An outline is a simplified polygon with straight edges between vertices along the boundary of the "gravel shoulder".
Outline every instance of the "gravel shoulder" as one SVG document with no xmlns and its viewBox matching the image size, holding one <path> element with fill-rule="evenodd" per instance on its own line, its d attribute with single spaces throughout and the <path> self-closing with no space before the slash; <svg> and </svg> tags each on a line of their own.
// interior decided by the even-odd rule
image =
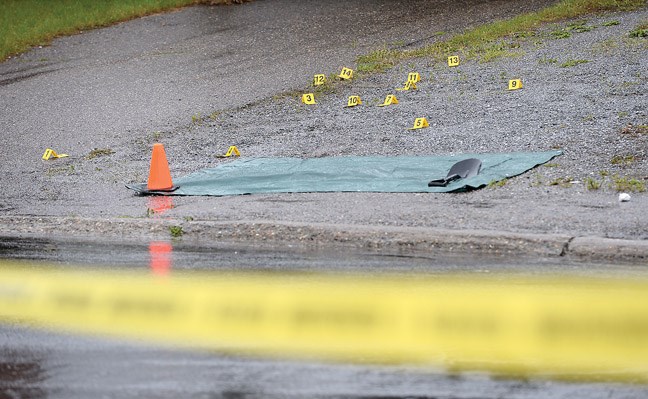
<svg viewBox="0 0 648 399">
<path fill-rule="evenodd" d="M 267 241 L 302 241 L 300 234 L 317 243 L 336 243 L 334 232 L 348 231 L 347 226 L 370 232 L 413 231 L 418 235 L 459 237 L 476 231 L 501 237 L 540 235 L 549 243 L 557 241 L 558 256 L 567 243 L 589 243 L 576 254 L 613 253 L 619 249 L 611 241 L 641 249 L 635 259 L 646 260 L 648 236 L 648 192 L 631 192 L 632 200 L 620 204 L 614 182 L 635 180 L 648 185 L 648 133 L 636 127 L 648 125 L 648 39 L 627 37 L 630 30 L 648 19 L 648 8 L 632 12 L 587 16 L 585 25 L 593 28 L 558 40 L 551 32 L 567 28 L 572 21 L 542 27 L 535 36 L 518 40 L 507 56 L 488 62 L 466 59 L 456 69 L 430 59 L 411 59 L 383 73 L 337 85 L 333 93 L 319 98 L 316 106 L 302 105 L 296 95 L 274 95 L 291 89 L 307 93 L 312 73 L 336 74 L 343 65 L 354 68 L 352 52 L 308 71 L 291 69 L 289 84 L 276 75 L 243 78 L 237 92 L 252 92 L 264 100 L 244 98 L 232 107 L 217 103 L 191 122 L 190 107 L 183 110 L 186 122 L 166 120 L 162 126 L 153 121 L 137 127 L 118 126 L 128 132 L 100 142 L 115 153 L 87 160 L 84 154 L 49 162 L 27 163 L 19 160 L 17 172 L 6 160 L 1 164 L 8 183 L 0 203 L 0 224 L 3 234 L 52 234 L 129 236 L 132 228 L 142 237 L 168 234 L 165 225 L 183 225 L 185 240 L 213 237 L 201 225 L 236 226 L 226 238 L 251 243 Z M 563 155 L 546 165 L 492 187 L 460 194 L 315 193 L 221 197 L 176 197 L 163 199 L 133 196 L 122 184 L 145 181 L 152 142 L 164 142 L 174 177 L 230 161 L 216 157 L 235 144 L 245 157 L 289 156 L 314 157 L 345 155 L 423 155 L 526 151 L 563 150 Z M 377 36 L 360 40 L 361 52 L 384 45 L 412 47 L 444 38 L 433 34 L 444 27 L 394 34 L 388 39 Z M 423 76 L 416 91 L 396 92 L 412 70 Z M 415 118 L 425 116 L 430 123 L 430 128 L 409 132 Z M 397 94 L 400 104 L 389 107 L 377 107 L 387 94 Z M 364 105 L 354 108 L 343 108 L 349 95 L 360 95 Z M 506 91 L 508 79 L 520 78 L 524 84 L 523 90 Z M 30 153 L 40 150 L 40 143 L 25 141 Z M 300 226 L 302 233 L 294 234 L 279 226 Z M 8 146 L 18 131 L 2 136 Z M 358 244 L 368 249 L 371 239 L 362 239 Z M 588 189 L 587 182 L 601 184 L 597 190 Z M 15 157 L 27 150 L 14 147 Z M 59 227 L 83 224 L 83 229 Z M 148 120 L 146 107 L 139 114 Z M 322 228 L 332 234 L 317 234 Z M 267 226 L 260 229 L 242 226 Z"/>
</svg>

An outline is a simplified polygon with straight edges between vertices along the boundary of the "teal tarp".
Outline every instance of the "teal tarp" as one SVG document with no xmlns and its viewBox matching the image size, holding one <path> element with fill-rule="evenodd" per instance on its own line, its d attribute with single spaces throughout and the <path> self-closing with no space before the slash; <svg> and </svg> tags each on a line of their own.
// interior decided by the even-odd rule
<svg viewBox="0 0 648 399">
<path fill-rule="evenodd" d="M 217 196 L 263 193 L 306 192 L 451 192 L 482 188 L 492 182 L 518 175 L 561 154 L 560 150 L 546 152 L 493 154 L 465 154 L 450 156 L 354 156 L 301 159 L 302 158 L 241 158 L 214 168 L 202 170 L 178 179 L 174 182 L 179 188 L 170 195 L 194 195 Z M 447 187 L 427 187 L 429 180 L 445 177 L 453 164 L 466 158 L 479 158 L 482 162 L 482 170 L 477 176 L 452 182 Z M 138 190 L 134 185 L 128 187 Z"/>
</svg>

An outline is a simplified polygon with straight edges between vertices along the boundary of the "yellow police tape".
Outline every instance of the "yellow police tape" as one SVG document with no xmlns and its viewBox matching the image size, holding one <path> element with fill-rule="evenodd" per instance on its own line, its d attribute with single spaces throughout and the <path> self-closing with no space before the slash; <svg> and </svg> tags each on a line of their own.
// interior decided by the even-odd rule
<svg viewBox="0 0 648 399">
<path fill-rule="evenodd" d="M 563 277 L 447 276 L 377 277 L 296 274 L 289 275 L 223 273 L 219 274 L 187 273 L 164 277 L 124 271 L 104 273 L 95 270 L 39 267 L 0 262 L 0 317 L 9 322 L 25 322 L 70 331 L 108 334 L 219 350 L 288 357 L 307 357 L 362 362 L 425 364 L 453 370 L 483 370 L 506 375 L 538 375 L 564 378 L 648 381 L 648 281 Z"/>
</svg>

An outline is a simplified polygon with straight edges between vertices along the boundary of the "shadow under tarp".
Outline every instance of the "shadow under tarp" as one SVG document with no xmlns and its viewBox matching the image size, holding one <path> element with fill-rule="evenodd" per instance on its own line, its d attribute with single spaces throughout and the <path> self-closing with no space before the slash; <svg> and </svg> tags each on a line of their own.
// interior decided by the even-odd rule
<svg viewBox="0 0 648 399">
<path fill-rule="evenodd" d="M 149 194 L 198 196 L 217 196 L 266 193 L 331 192 L 453 192 L 477 189 L 498 181 L 521 174 L 560 155 L 561 151 L 485 154 L 461 154 L 449 156 L 351 156 L 312 158 L 239 158 L 232 162 L 196 172 L 176 180 L 175 184 L 180 187 L 172 192 L 150 192 Z M 482 160 L 482 168 L 477 176 L 454 181 L 444 187 L 427 187 L 430 180 L 445 177 L 452 165 L 467 158 L 476 158 Z M 147 187 L 143 185 L 128 185 L 127 187 L 139 192 Z"/>
</svg>

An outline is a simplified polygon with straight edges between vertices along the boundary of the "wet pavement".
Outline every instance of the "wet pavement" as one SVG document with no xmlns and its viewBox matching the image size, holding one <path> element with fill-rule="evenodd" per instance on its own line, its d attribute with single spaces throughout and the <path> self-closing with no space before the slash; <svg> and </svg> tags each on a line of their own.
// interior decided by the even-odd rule
<svg viewBox="0 0 648 399">
<path fill-rule="evenodd" d="M 35 398 L 135 397 L 250 398 L 569 398 L 577 397 L 600 398 L 635 398 L 648 396 L 648 386 L 627 384 L 564 382 L 540 379 L 506 379 L 478 373 L 448 373 L 441 370 L 407 366 L 379 366 L 327 363 L 317 361 L 261 358 L 211 352 L 183 350 L 143 342 L 86 336 L 26 328 L 24 324 L 3 322 L 0 326 L 0 390 L 2 397 Z M 597 264 L 537 258 L 483 257 L 477 265 L 474 258 L 431 256 L 381 256 L 374 253 L 352 252 L 308 251 L 298 248 L 278 250 L 240 247 L 215 243 L 212 247 L 190 245 L 178 241 L 130 242 L 102 242 L 24 237 L 1 237 L 0 242 L 0 259 L 15 259 L 53 263 L 55 267 L 66 268 L 82 264 L 86 267 L 114 270 L 147 269 L 152 273 L 171 276 L 189 270 L 203 270 L 217 275 L 223 271 L 241 270 L 296 274 L 327 273 L 342 276 L 348 273 L 366 275 L 384 274 L 398 276 L 420 273 L 441 275 L 460 272 L 478 275 L 488 273 L 549 275 L 558 273 L 582 276 L 625 276 L 648 277 L 647 272 L 635 266 Z"/>
</svg>

